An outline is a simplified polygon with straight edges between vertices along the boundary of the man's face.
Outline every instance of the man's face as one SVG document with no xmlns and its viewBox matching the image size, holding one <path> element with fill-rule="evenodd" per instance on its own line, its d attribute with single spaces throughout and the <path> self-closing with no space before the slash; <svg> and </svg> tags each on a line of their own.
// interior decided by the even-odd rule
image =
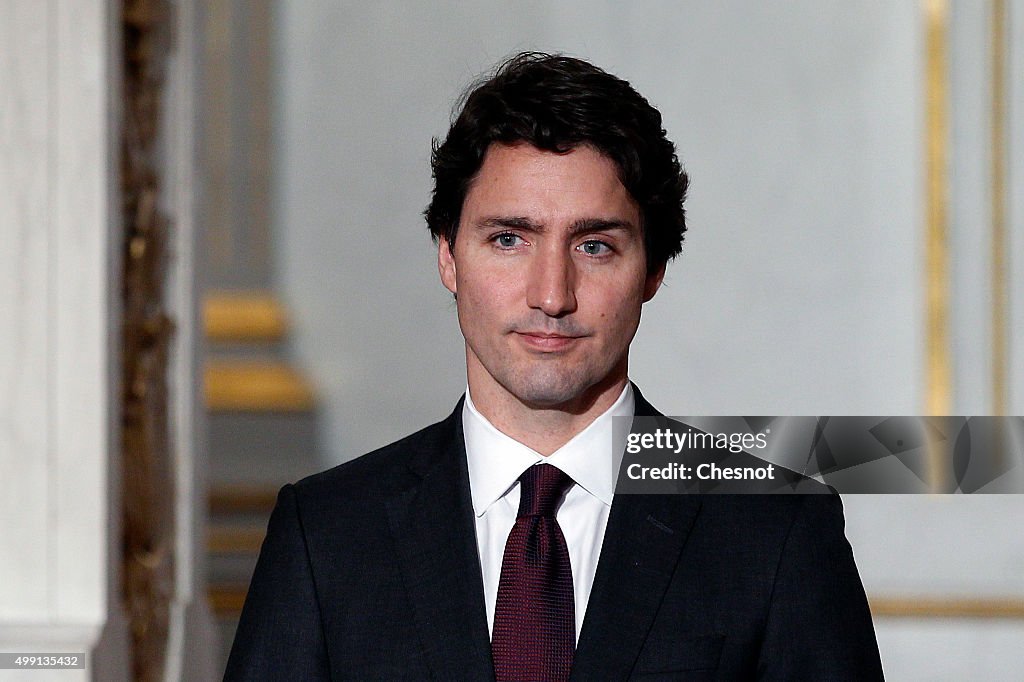
<svg viewBox="0 0 1024 682">
<path fill-rule="evenodd" d="M 456 295 L 459 321 L 467 346 L 467 370 L 473 391 L 505 391 L 532 408 L 571 407 L 625 381 L 629 346 L 639 324 L 642 303 L 654 296 L 664 269 L 648 275 L 638 207 L 618 178 L 615 163 L 585 144 L 566 154 L 541 151 L 527 144 L 508 145 L 492 144 L 465 199 L 453 255 L 444 239 L 439 246 L 439 267 L 443 284 Z"/>
</svg>

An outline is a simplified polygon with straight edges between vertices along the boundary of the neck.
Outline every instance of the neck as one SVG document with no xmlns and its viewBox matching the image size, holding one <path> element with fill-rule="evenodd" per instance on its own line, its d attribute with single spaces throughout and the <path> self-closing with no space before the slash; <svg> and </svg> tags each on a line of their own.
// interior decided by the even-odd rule
<svg viewBox="0 0 1024 682">
<path fill-rule="evenodd" d="M 620 372 L 614 372 L 607 378 L 566 403 L 555 405 L 536 405 L 524 402 L 499 384 L 489 374 L 482 378 L 478 372 L 468 371 L 469 386 L 474 406 L 493 426 L 506 435 L 545 456 L 552 454 L 584 429 L 598 417 L 612 406 L 621 394 L 627 381 L 626 368 L 624 364 Z"/>
</svg>

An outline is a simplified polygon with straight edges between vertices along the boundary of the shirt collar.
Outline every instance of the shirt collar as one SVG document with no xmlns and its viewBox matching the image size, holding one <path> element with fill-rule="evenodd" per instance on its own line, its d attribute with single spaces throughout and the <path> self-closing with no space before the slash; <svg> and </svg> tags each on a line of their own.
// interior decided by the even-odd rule
<svg viewBox="0 0 1024 682">
<path fill-rule="evenodd" d="M 599 499 L 607 506 L 611 506 L 615 486 L 613 417 L 633 417 L 635 408 L 635 399 L 631 385 L 628 381 L 619 397 L 609 408 L 563 446 L 547 458 L 498 430 L 476 409 L 467 386 L 462 415 L 472 500 L 476 516 L 481 516 L 511 489 L 523 471 L 535 464 L 543 461 L 560 469 L 591 495 Z"/>
</svg>

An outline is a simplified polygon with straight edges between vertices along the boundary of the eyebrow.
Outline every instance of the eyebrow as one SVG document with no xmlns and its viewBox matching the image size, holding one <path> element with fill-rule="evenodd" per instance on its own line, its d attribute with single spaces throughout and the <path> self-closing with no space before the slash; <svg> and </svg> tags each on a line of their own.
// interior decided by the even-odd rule
<svg viewBox="0 0 1024 682">
<path fill-rule="evenodd" d="M 593 232 L 619 230 L 629 231 L 636 228 L 631 221 L 618 219 L 592 218 L 584 218 L 573 222 L 569 231 L 571 236 Z M 476 224 L 477 229 L 501 228 L 526 230 L 543 233 L 547 230 L 544 225 L 527 217 L 519 216 L 494 216 L 483 219 Z"/>
</svg>

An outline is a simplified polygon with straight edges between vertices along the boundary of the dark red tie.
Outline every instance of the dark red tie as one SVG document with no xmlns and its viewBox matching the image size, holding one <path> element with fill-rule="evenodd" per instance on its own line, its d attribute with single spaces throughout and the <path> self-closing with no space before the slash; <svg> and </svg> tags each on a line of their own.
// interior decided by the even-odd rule
<svg viewBox="0 0 1024 682">
<path fill-rule="evenodd" d="M 575 648 L 574 594 L 570 561 L 564 536 L 555 518 L 556 508 L 573 480 L 550 464 L 538 464 L 527 469 L 519 478 L 521 495 L 517 518 L 506 543 L 498 589 L 492 638 L 492 649 L 496 679 L 500 682 L 508 680 L 552 681 L 567 680 L 571 670 Z"/>
</svg>

